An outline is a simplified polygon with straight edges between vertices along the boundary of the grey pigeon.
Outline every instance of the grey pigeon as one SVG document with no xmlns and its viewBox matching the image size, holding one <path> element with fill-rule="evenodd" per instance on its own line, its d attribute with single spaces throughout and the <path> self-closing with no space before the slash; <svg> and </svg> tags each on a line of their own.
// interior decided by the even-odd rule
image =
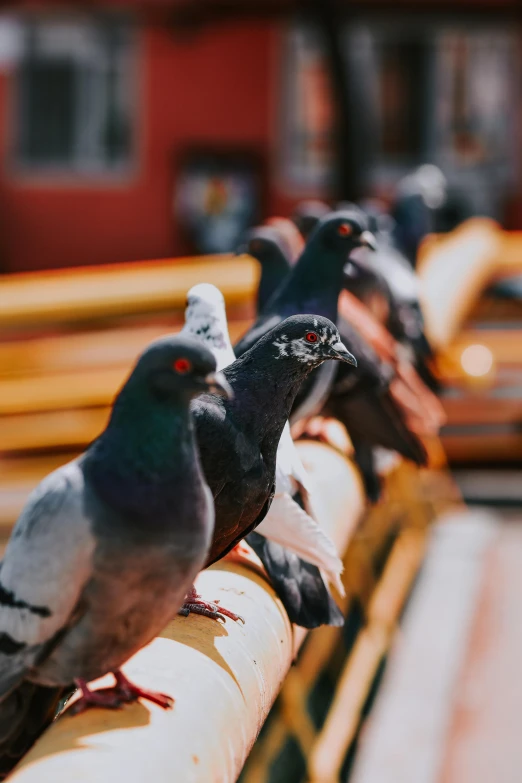
<svg viewBox="0 0 522 783">
<path fill-rule="evenodd" d="M 115 707 L 143 696 L 167 709 L 173 700 L 164 694 L 149 692 L 130 683 L 119 670 L 128 658 L 153 639 L 178 610 L 190 585 L 205 561 L 212 537 L 214 517 L 212 498 L 201 471 L 189 407 L 191 399 L 200 392 L 230 393 L 226 381 L 216 374 L 213 354 L 191 338 L 168 337 L 155 342 L 142 354 L 115 402 L 107 428 L 83 455 L 47 476 L 31 495 L 12 533 L 0 571 L 0 759 L 13 758 L 11 740 L 24 746 L 23 725 L 33 720 L 34 689 L 39 687 L 50 708 L 52 697 L 76 683 L 83 695 L 73 707 L 75 713 L 91 705 Z M 91 692 L 87 683 L 110 672 L 116 677 L 114 687 Z"/>
</svg>

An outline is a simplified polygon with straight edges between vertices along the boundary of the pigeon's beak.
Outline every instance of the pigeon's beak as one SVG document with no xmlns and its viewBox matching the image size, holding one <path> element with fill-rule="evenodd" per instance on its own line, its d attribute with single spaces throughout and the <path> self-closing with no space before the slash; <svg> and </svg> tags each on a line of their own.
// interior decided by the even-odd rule
<svg viewBox="0 0 522 783">
<path fill-rule="evenodd" d="M 355 357 L 348 350 L 340 340 L 338 342 L 330 346 L 329 347 L 329 355 L 331 359 L 338 360 L 342 361 L 351 365 L 355 367 L 357 366 L 357 361 Z"/>
<path fill-rule="evenodd" d="M 219 372 L 209 373 L 205 378 L 205 382 L 210 392 L 224 397 L 230 400 L 233 399 L 234 394 L 232 388 L 226 379 L 223 373 Z"/>
<path fill-rule="evenodd" d="M 376 251 L 378 247 L 377 241 L 373 233 L 367 230 L 361 233 L 360 238 L 360 246 L 367 247 L 372 250 Z"/>
</svg>

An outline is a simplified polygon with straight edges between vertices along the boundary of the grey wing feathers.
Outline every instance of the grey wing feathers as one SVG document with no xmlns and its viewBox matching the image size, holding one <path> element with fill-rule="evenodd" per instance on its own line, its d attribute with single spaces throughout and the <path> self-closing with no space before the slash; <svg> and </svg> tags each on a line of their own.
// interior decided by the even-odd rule
<svg viewBox="0 0 522 783">
<path fill-rule="evenodd" d="M 24 671 L 32 665 L 44 647 L 68 624 L 92 570 L 91 561 L 95 545 L 89 521 L 84 512 L 85 498 L 84 476 L 78 462 L 74 461 L 51 474 L 40 484 L 30 497 L 16 524 L 0 568 L 0 698 L 10 691 L 23 676 Z"/>
</svg>

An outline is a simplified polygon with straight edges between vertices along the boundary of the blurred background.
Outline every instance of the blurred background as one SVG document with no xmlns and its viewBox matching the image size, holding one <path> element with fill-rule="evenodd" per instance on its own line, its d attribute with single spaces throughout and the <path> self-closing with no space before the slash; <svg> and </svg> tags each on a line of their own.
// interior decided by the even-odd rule
<svg viewBox="0 0 522 783">
<path fill-rule="evenodd" d="M 202 279 L 217 283 L 225 293 L 233 338 L 240 336 L 252 320 L 259 269 L 254 260 L 235 255 L 246 229 L 274 215 L 289 217 L 304 200 L 372 204 L 417 276 L 434 372 L 447 418 L 429 477 L 405 471 L 354 541 L 351 556 L 356 577 L 345 628 L 319 667 L 313 647 L 303 665 L 300 698 L 283 694 L 244 773 L 245 783 L 351 780 L 366 783 L 519 783 L 522 757 L 515 731 L 522 704 L 518 673 L 522 621 L 522 481 L 522 162 L 520 155 L 522 132 L 522 17 L 516 0 L 206 0 L 133 0 L 78 2 L 3 2 L 0 14 L 0 532 L 3 544 L 30 490 L 47 472 L 79 452 L 103 427 L 113 395 L 138 352 L 153 338 L 181 325 L 186 289 Z M 372 594 L 403 531 L 423 529 L 449 507 L 464 512 L 464 500 L 477 516 L 464 528 L 458 521 L 431 544 L 406 634 L 407 664 L 396 659 L 381 689 L 387 646 L 358 681 L 367 684 L 358 700 L 346 695 L 346 729 L 336 777 L 314 778 L 307 768 L 308 748 L 323 729 L 340 681 L 366 622 Z M 438 721 L 422 735 L 422 695 L 430 679 L 440 690 L 425 696 Z M 372 732 L 364 735 L 365 716 L 384 691 Z M 456 607 L 453 615 L 436 602 L 442 584 Z M 311 715 L 304 727 L 294 715 L 307 706 Z M 437 644 L 434 627 L 454 644 Z M 396 729 L 405 713 L 404 734 Z"/>
<path fill-rule="evenodd" d="M 288 214 L 302 198 L 357 199 L 371 194 L 393 200 L 399 179 L 426 161 L 440 166 L 448 178 L 448 200 L 436 226 L 446 230 L 470 214 L 490 215 L 511 229 L 522 226 L 522 166 L 518 155 L 520 50 L 515 3 L 461 2 L 404 3 L 277 0 L 137 0 L 128 2 L 65 3 L 13 3 L 0 16 L 0 123 L 3 163 L 0 178 L 1 212 L 0 270 L 10 272 L 181 255 L 199 249 L 234 250 L 235 226 L 268 214 Z M 212 214 L 225 211 L 233 225 L 222 226 L 218 236 L 190 235 L 188 215 L 203 209 Z"/>
</svg>

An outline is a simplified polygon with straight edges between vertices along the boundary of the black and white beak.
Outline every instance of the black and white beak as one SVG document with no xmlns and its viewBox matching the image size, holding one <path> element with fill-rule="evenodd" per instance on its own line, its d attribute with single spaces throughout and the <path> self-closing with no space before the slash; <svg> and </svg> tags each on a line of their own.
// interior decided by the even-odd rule
<svg viewBox="0 0 522 783">
<path fill-rule="evenodd" d="M 331 359 L 335 360 L 339 360 L 349 364 L 355 367 L 357 366 L 357 361 L 355 357 L 348 350 L 340 340 L 329 347 L 328 354 Z"/>
<path fill-rule="evenodd" d="M 213 373 L 209 373 L 205 378 L 205 383 L 209 391 L 210 392 L 222 396 L 229 400 L 233 399 L 234 395 L 232 388 L 222 372 L 217 372 Z"/>
<path fill-rule="evenodd" d="M 378 244 L 376 239 L 373 233 L 367 230 L 366 230 L 361 233 L 360 238 L 360 245 L 368 248 L 374 251 L 378 250 Z"/>
</svg>

